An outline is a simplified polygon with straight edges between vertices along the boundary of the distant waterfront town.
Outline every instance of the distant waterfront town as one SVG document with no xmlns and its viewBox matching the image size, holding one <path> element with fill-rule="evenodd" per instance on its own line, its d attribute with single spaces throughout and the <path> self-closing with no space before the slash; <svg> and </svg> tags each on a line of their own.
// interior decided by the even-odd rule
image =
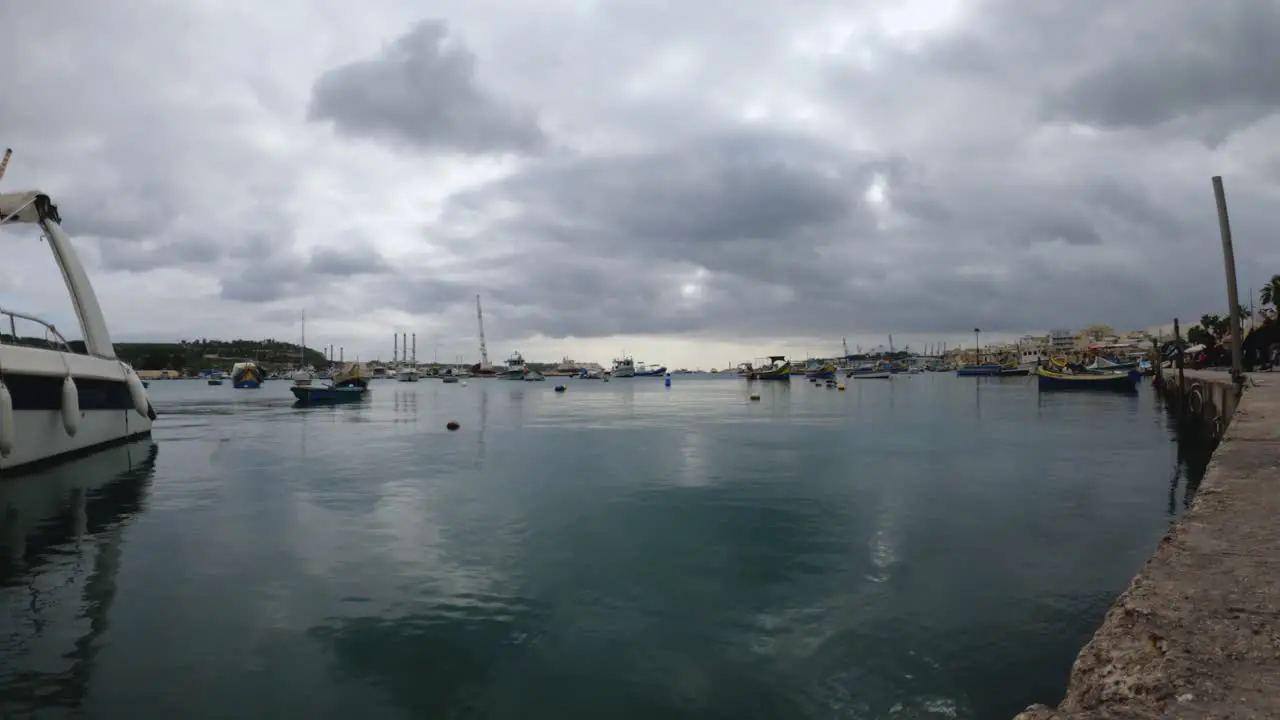
<svg viewBox="0 0 1280 720">
<path fill-rule="evenodd" d="M 949 347 L 944 343 L 931 344 L 917 352 L 895 349 L 890 335 L 888 345 L 873 352 L 848 352 L 832 357 L 786 358 L 799 373 L 807 366 L 829 364 L 839 369 L 870 363 L 890 362 L 927 371 L 947 371 L 982 362 L 1011 363 L 1036 363 L 1050 357 L 1083 364 L 1100 357 L 1122 363 L 1149 357 L 1153 349 L 1171 345 L 1175 334 L 1172 324 L 1148 329 L 1120 332 L 1102 323 L 1079 329 L 1054 329 L 1041 334 L 1026 334 L 1016 340 L 984 343 L 980 329 L 976 331 L 974 344 Z M 254 362 L 268 378 L 286 378 L 298 370 L 321 373 L 348 364 L 344 349 L 327 346 L 320 350 L 277 340 L 247 341 L 222 341 L 205 339 L 168 344 L 116 343 L 120 356 L 132 362 L 144 380 L 201 378 L 229 371 L 235 363 Z M 745 374 L 760 361 L 750 359 L 710 368 L 668 368 L 662 365 L 645 365 L 625 356 L 606 363 L 563 358 L 558 362 L 528 361 L 517 351 L 500 364 L 491 363 L 482 347 L 480 362 L 421 362 L 416 359 L 416 339 L 397 333 L 390 360 L 379 358 L 360 363 L 372 379 L 390 379 L 407 370 L 422 378 L 502 376 L 513 368 L 547 377 L 598 377 L 629 369 L 634 375 L 691 374 Z M 1211 366 L 1230 355 L 1229 320 L 1219 315 L 1203 315 L 1197 323 L 1181 328 L 1187 367 Z M 1265 309 L 1245 319 L 1245 334 L 1274 327 L 1275 309 Z M 1264 359 L 1271 358 L 1269 342 Z M 974 346 L 982 346 L 975 358 Z"/>
</svg>

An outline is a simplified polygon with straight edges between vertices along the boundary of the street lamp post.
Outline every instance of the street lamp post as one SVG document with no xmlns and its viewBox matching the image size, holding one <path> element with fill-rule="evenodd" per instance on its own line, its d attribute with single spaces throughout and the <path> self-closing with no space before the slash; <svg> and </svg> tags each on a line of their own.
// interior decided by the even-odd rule
<svg viewBox="0 0 1280 720">
<path fill-rule="evenodd" d="M 981 365 L 980 350 L 980 345 L 979 341 L 980 329 L 975 327 L 974 331 L 975 335 L 975 365 Z"/>
</svg>

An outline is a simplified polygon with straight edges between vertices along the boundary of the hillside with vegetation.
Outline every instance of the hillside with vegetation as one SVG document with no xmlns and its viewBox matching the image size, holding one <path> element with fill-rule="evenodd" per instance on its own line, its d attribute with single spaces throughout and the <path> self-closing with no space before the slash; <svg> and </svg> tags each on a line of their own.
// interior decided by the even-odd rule
<svg viewBox="0 0 1280 720">
<path fill-rule="evenodd" d="M 232 363 L 253 360 L 269 370 L 297 367 L 300 347 L 297 343 L 282 342 L 273 339 L 259 340 L 219 340 L 202 338 L 198 340 L 182 340 L 176 343 L 115 343 L 116 354 L 139 370 L 180 370 L 189 372 L 214 369 L 229 370 Z M 308 365 L 319 367 L 327 364 L 324 353 L 307 347 L 305 358 Z"/>
</svg>

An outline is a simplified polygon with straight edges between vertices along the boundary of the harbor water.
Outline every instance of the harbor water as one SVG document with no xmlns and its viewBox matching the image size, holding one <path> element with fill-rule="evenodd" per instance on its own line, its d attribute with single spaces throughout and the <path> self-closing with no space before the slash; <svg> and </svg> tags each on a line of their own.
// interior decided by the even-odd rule
<svg viewBox="0 0 1280 720">
<path fill-rule="evenodd" d="M 0 717 L 345 718 L 999 718 L 1062 696 L 1074 656 L 1157 543 L 1203 470 L 1184 464 L 1170 424 L 1148 387 L 1138 395 L 1038 393 L 1032 378 L 959 378 L 942 373 L 848 382 L 844 392 L 805 382 L 751 384 L 727 377 L 585 381 L 373 382 L 370 400 L 350 406 L 297 409 L 283 380 L 252 391 L 185 380 L 151 383 L 158 418 L 154 437 L 0 484 Z"/>
</svg>

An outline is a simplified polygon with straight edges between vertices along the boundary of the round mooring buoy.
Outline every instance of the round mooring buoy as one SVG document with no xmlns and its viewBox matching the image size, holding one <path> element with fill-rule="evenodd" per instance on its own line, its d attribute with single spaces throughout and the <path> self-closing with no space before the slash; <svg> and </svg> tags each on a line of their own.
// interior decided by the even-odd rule
<svg viewBox="0 0 1280 720">
<path fill-rule="evenodd" d="M 455 421 L 449 421 L 445 427 L 450 431 L 455 431 L 460 428 L 460 424 Z"/>
<path fill-rule="evenodd" d="M 554 389 L 554 391 L 558 393 L 562 393 L 566 391 L 566 386 L 562 385 L 556 385 Z"/>
<path fill-rule="evenodd" d="M 761 397 L 759 393 L 754 393 L 749 396 L 750 400 L 754 401 L 758 401 L 762 398 Z"/>
<path fill-rule="evenodd" d="M 837 390 L 840 391 L 845 391 L 846 389 L 845 385 L 844 384 L 841 384 L 837 385 Z"/>
</svg>

